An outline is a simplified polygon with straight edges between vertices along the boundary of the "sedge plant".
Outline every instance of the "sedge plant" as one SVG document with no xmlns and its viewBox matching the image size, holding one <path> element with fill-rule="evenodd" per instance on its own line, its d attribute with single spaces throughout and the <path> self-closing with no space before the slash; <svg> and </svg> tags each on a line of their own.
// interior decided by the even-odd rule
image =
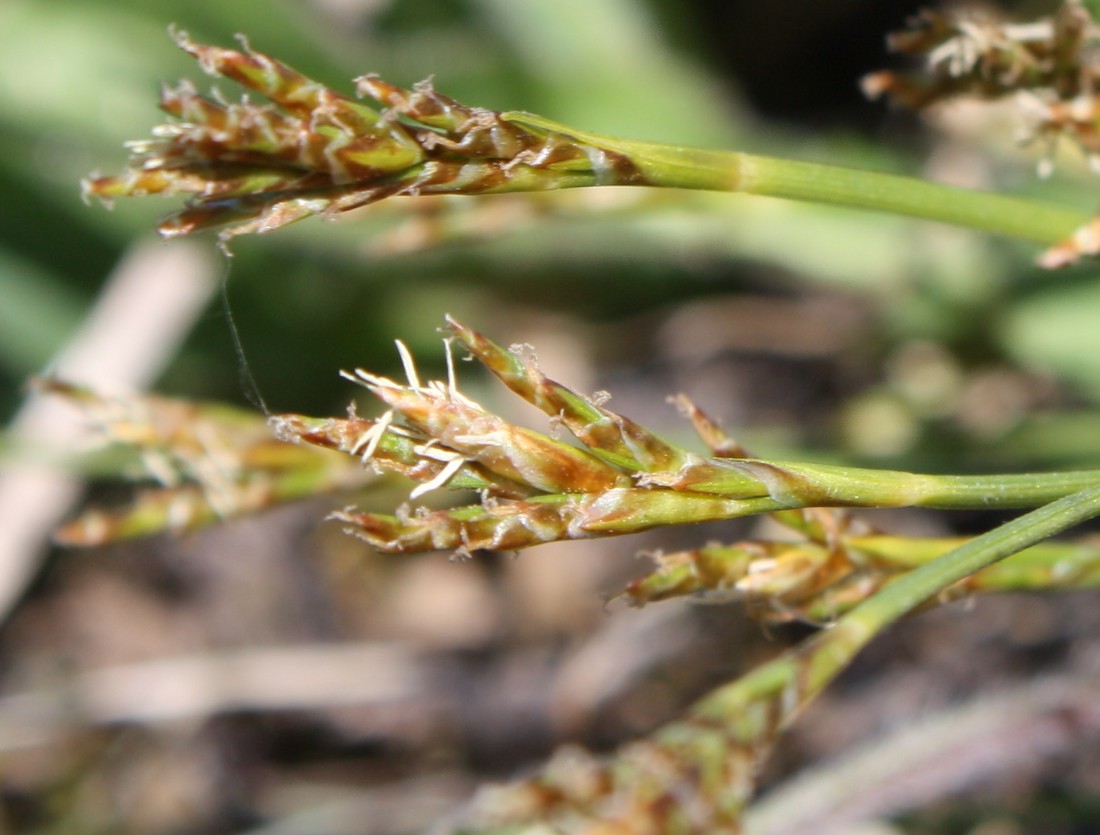
<svg viewBox="0 0 1100 835">
<path fill-rule="evenodd" d="M 185 529 L 303 495 L 359 487 L 375 472 L 394 471 L 417 482 L 409 499 L 449 488 L 477 496 L 468 504 L 440 509 L 405 505 L 389 513 L 350 508 L 334 515 L 348 530 L 383 552 L 518 550 L 549 542 L 628 534 L 652 528 L 767 514 L 796 534 L 794 541 L 750 541 L 661 556 L 654 571 L 621 591 L 635 605 L 690 594 L 735 594 L 764 620 L 801 619 L 831 627 L 701 699 L 685 716 L 603 758 L 565 750 L 531 778 L 482 792 L 457 828 L 469 832 L 704 833 L 737 832 L 761 762 L 778 734 L 872 640 L 896 620 L 923 607 L 980 591 L 1093 587 L 1100 582 L 1100 548 L 1092 541 L 1047 543 L 1051 537 L 1100 514 L 1100 470 L 977 476 L 921 474 L 752 457 L 686 398 L 677 401 L 703 441 L 700 451 L 689 450 L 543 374 L 530 347 L 505 348 L 460 322 L 446 319 L 446 353 L 468 352 L 508 388 L 572 434 L 575 444 L 507 421 L 462 393 L 451 362 L 447 379 L 424 381 L 402 345 L 406 380 L 394 380 L 360 368 L 343 375 L 382 401 L 380 417 L 278 415 L 270 420 L 271 440 L 261 420 L 199 405 L 154 401 L 108 419 L 109 431 L 141 451 L 164 486 L 127 511 L 87 513 L 60 534 L 70 544 L 93 544 L 166 528 Z M 497 112 L 455 102 L 426 82 L 405 90 L 370 74 L 355 80 L 357 98 L 329 89 L 242 42 L 242 49 L 200 45 L 178 31 L 174 40 L 212 74 L 233 79 L 267 102 L 204 96 L 189 82 L 164 90 L 160 104 L 173 120 L 131 147 L 126 172 L 86 179 L 84 193 L 106 200 L 154 194 L 188 194 L 187 204 L 158 227 L 168 237 L 218 227 L 223 244 L 235 235 L 270 232 L 312 215 L 328 217 L 384 199 L 431 194 L 475 195 L 608 185 L 739 192 L 913 216 L 1040 243 L 1039 264 L 1054 268 L 1100 252 L 1100 225 L 1076 210 L 884 173 L 733 152 L 715 152 L 594 135 L 526 112 Z M 1017 95 L 1031 120 L 1029 137 L 1051 145 L 1064 137 L 1099 161 L 1100 28 L 1085 5 L 1069 0 L 1052 16 L 1023 26 L 959 14 L 926 13 L 892 39 L 896 49 L 926 58 L 922 72 L 877 73 L 864 80 L 866 92 L 920 108 L 957 96 L 987 99 Z M 893 536 L 851 518 L 843 508 L 908 507 L 1023 510 L 1022 516 L 969 539 Z M 231 468 L 204 466 L 212 451 L 179 427 L 201 424 L 225 440 Z M 57 390 L 104 410 L 93 394 L 50 383 Z"/>
</svg>

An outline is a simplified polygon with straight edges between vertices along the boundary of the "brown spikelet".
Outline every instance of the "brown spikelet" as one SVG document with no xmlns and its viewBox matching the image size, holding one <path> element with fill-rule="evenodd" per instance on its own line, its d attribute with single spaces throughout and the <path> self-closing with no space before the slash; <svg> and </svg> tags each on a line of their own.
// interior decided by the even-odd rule
<svg viewBox="0 0 1100 835">
<path fill-rule="evenodd" d="M 131 156 L 126 173 L 91 177 L 83 182 L 83 194 L 109 200 L 120 197 L 183 193 L 195 196 L 187 207 L 161 222 L 160 232 L 169 236 L 232 223 L 221 236 L 267 232 L 313 214 L 332 216 L 394 195 L 453 194 L 541 190 L 600 184 L 641 182 L 641 176 L 623 154 L 559 132 L 542 120 L 465 106 L 435 91 L 429 81 L 407 90 L 369 74 L 356 80 L 356 91 L 370 103 L 341 94 L 250 47 L 242 37 L 240 50 L 197 44 L 183 32 L 175 32 L 174 41 L 212 75 L 232 79 L 266 99 L 266 103 L 226 102 L 219 96 L 204 97 L 188 82 L 163 89 L 160 107 L 176 120 L 155 129 L 151 139 L 129 143 Z"/>
<path fill-rule="evenodd" d="M 89 509 L 54 534 L 58 542 L 72 546 L 90 546 L 168 531 L 179 533 L 295 499 L 361 487 L 371 475 L 346 457 L 313 447 L 292 445 L 273 437 L 265 416 L 219 404 L 203 404 L 152 396 L 123 399 L 106 399 L 87 389 L 50 379 L 39 384 L 43 389 L 80 405 L 102 432 L 104 444 L 124 448 L 134 454 L 136 479 L 158 485 L 139 490 L 130 505 L 117 509 Z"/>
</svg>

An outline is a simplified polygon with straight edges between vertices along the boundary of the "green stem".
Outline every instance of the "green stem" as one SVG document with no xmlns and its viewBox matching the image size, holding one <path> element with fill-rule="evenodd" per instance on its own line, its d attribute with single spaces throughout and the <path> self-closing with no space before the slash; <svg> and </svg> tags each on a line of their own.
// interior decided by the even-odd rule
<svg viewBox="0 0 1100 835">
<path fill-rule="evenodd" d="M 1039 202 L 928 182 L 920 179 L 836 165 L 783 159 L 736 152 L 714 151 L 626 140 L 579 131 L 530 114 L 508 113 L 503 118 L 528 126 L 565 134 L 581 142 L 626 156 L 639 170 L 648 184 L 667 187 L 736 192 L 901 214 L 1049 244 L 1059 243 L 1091 219 L 1086 213 Z"/>
<path fill-rule="evenodd" d="M 842 166 L 728 152 L 709 152 L 690 148 L 655 147 L 630 157 L 641 164 L 652 183 L 665 186 L 736 192 L 894 213 L 1050 244 L 1058 243 L 1091 219 L 1087 214 L 1030 200 L 954 187 L 904 176 Z"/>
<path fill-rule="evenodd" d="M 1090 219 L 1087 214 L 1034 201 L 985 192 L 967 190 L 907 177 L 839 166 L 742 155 L 739 189 L 747 193 L 891 212 L 1049 244 L 1060 242 Z"/>
<path fill-rule="evenodd" d="M 815 469 L 826 475 L 818 484 L 830 497 L 843 503 L 889 507 L 892 503 L 901 506 L 910 505 L 938 509 L 972 509 L 1036 507 L 1058 499 L 1100 482 L 1100 470 L 1041 473 L 983 475 L 934 475 L 866 469 L 818 468 L 798 464 L 790 466 L 793 472 L 811 472 Z"/>
<path fill-rule="evenodd" d="M 690 491 L 738 499 L 755 498 L 765 494 L 786 507 L 830 506 L 889 507 L 916 506 L 939 509 L 976 509 L 1037 507 L 1100 482 L 1100 470 L 1089 470 L 1040 473 L 978 475 L 941 475 L 793 462 L 779 462 L 751 459 L 709 459 L 680 473 L 670 474 L 658 473 L 648 477 L 648 482 Z"/>
</svg>

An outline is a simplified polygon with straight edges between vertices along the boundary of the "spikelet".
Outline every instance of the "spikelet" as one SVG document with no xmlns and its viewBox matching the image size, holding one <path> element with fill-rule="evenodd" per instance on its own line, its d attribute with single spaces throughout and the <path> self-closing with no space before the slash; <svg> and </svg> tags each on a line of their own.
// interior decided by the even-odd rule
<svg viewBox="0 0 1100 835">
<path fill-rule="evenodd" d="M 153 396 L 118 399 L 104 398 L 87 389 L 50 379 L 39 384 L 42 389 L 78 404 L 99 428 L 104 444 L 135 453 L 135 479 L 147 483 L 127 507 L 116 509 L 90 508 L 55 532 L 57 542 L 71 546 L 91 546 L 164 532 L 181 533 L 307 496 L 354 489 L 364 484 L 372 475 L 344 456 L 311 446 L 295 446 L 273 438 L 265 416 L 222 404 L 198 403 Z"/>
<path fill-rule="evenodd" d="M 1100 172 L 1100 103 L 1096 92 L 1100 87 L 1100 27 L 1080 0 L 1066 0 L 1053 15 L 1029 23 L 1009 23 L 983 11 L 925 11 L 909 22 L 908 29 L 892 34 L 888 42 L 894 51 L 924 57 L 924 69 L 914 72 L 879 71 L 868 75 L 861 82 L 865 93 L 872 98 L 883 96 L 906 107 L 921 109 L 958 97 L 988 100 L 1010 97 L 1018 104 L 1024 126 L 1022 144 L 1039 143 L 1045 148 L 1038 170 L 1043 177 L 1051 173 L 1055 148 L 1064 137 L 1084 154 L 1092 170 Z M 1071 265 L 1082 256 L 1100 254 L 1100 221 L 1092 221 L 1038 257 L 1039 266 L 1055 268 Z"/>
<path fill-rule="evenodd" d="M 281 438 L 338 449 L 380 469 L 397 471 L 421 483 L 409 494 L 412 500 L 439 488 L 474 489 L 480 494 L 480 503 L 449 509 L 401 508 L 394 515 L 346 510 L 334 515 L 353 532 L 387 553 L 436 550 L 517 549 L 558 540 L 632 533 L 660 525 L 708 521 L 776 509 L 765 484 L 742 477 L 740 494 L 727 496 L 672 489 L 657 489 L 642 481 L 648 474 L 693 463 L 698 457 L 671 444 L 641 426 L 544 377 L 527 350 L 508 351 L 452 319 L 447 328 L 489 368 L 517 392 L 572 431 L 582 446 L 578 447 L 503 420 L 460 392 L 452 371 L 449 380 L 422 382 L 405 347 L 399 344 L 408 380 L 402 383 L 359 369 L 343 376 L 369 390 L 388 407 L 384 417 L 369 422 L 353 414 L 345 419 L 318 419 L 292 415 L 276 417 L 273 422 Z"/>
<path fill-rule="evenodd" d="M 643 178 L 624 154 L 559 131 L 543 119 L 465 106 L 437 92 L 427 80 L 405 90 L 370 74 L 356 80 L 356 92 L 371 102 L 367 104 L 328 88 L 253 48 L 241 37 L 241 50 L 196 44 L 183 32 L 173 32 L 174 41 L 210 74 L 231 79 L 265 98 L 267 103 L 225 102 L 220 95 L 202 96 L 189 81 L 162 90 L 160 105 L 175 120 L 154 129 L 152 139 L 130 142 L 128 170 L 120 175 L 87 177 L 82 184 L 84 194 L 109 201 L 120 196 L 192 194 L 188 205 L 159 224 L 161 235 L 174 236 L 223 225 L 222 239 L 245 233 L 266 233 L 311 215 L 331 216 L 395 195 L 462 194 L 553 189 L 597 184 L 638 182 Z"/>
</svg>

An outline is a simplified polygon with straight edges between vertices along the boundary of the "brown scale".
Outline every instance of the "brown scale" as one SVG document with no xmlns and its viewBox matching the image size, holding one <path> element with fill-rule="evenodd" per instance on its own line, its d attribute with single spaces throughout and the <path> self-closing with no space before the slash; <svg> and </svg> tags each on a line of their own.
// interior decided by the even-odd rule
<svg viewBox="0 0 1100 835">
<path fill-rule="evenodd" d="M 532 191 L 605 183 L 642 183 L 640 172 L 624 156 L 538 124 L 525 127 L 524 116 L 462 106 L 423 83 L 408 91 L 370 76 L 359 79 L 358 90 L 391 109 L 383 114 L 332 91 L 261 53 L 200 46 L 178 33 L 176 41 L 211 73 L 224 75 L 267 96 L 273 104 L 227 103 L 199 95 L 189 83 L 163 90 L 162 107 L 182 123 L 161 128 L 151 140 L 131 145 L 130 171 L 114 177 L 92 177 L 84 182 L 85 194 L 108 199 L 130 195 L 190 193 L 202 198 L 160 224 L 162 235 L 179 235 L 218 225 L 231 225 L 220 237 L 267 232 L 310 215 L 332 216 L 395 195 Z"/>
<path fill-rule="evenodd" d="M 165 91 L 160 104 L 166 112 L 189 123 L 189 127 L 170 143 L 164 142 L 157 148 L 170 166 L 175 160 L 222 160 L 271 169 L 273 159 L 303 171 L 328 171 L 335 183 L 365 179 L 387 173 L 380 168 L 359 163 L 355 158 L 391 141 L 391 137 L 374 134 L 356 135 L 341 132 L 336 135 L 313 130 L 300 119 L 282 114 L 272 107 L 249 104 L 222 105 L 198 95 L 193 89 L 184 87 Z M 334 167 L 329 153 L 338 161 L 340 168 Z"/>
<path fill-rule="evenodd" d="M 196 58 L 207 72 L 229 78 L 260 93 L 289 112 L 303 119 L 311 119 L 319 112 L 339 113 L 357 121 L 363 120 L 364 108 L 357 103 L 326 88 L 278 61 L 252 50 L 245 43 L 246 53 L 219 47 L 196 44 L 184 33 L 177 33 L 174 38 L 178 46 Z"/>
</svg>

